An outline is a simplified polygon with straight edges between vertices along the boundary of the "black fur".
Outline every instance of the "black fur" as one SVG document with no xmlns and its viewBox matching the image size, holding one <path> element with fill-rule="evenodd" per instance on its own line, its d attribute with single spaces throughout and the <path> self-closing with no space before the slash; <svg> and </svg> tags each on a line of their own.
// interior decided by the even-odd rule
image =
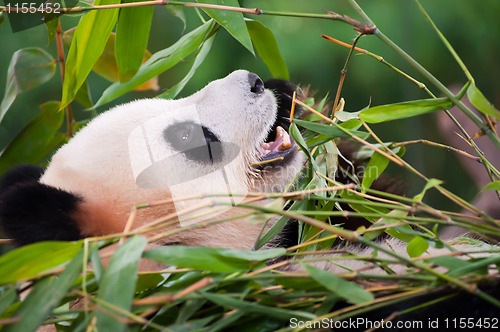
<svg viewBox="0 0 500 332">
<path fill-rule="evenodd" d="M 14 185 L 26 182 L 37 182 L 43 174 L 44 170 L 42 167 L 30 165 L 20 165 L 6 172 L 0 180 L 0 195 L 8 189 Z"/>
<path fill-rule="evenodd" d="M 293 93 L 297 90 L 297 86 L 287 81 L 279 79 L 271 79 L 264 82 L 265 88 L 272 90 L 277 98 L 278 106 L 277 117 L 276 122 L 271 130 L 268 135 L 266 142 L 273 141 L 276 136 L 276 127 L 280 126 L 288 131 L 290 125 L 290 121 L 289 121 L 292 104 Z M 296 108 L 300 108 L 297 104 Z"/>
<path fill-rule="evenodd" d="M 6 173 L 0 182 L 0 225 L 4 235 L 13 239 L 16 245 L 20 246 L 40 241 L 53 240 L 71 241 L 80 239 L 82 236 L 73 217 L 82 199 L 75 195 L 37 182 L 44 171 L 41 167 L 23 165 L 13 169 Z"/>
</svg>

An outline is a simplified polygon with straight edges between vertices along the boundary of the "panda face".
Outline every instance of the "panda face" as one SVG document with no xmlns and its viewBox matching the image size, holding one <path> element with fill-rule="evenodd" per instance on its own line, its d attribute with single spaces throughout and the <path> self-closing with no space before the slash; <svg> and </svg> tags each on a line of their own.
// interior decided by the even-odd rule
<svg viewBox="0 0 500 332">
<path fill-rule="evenodd" d="M 133 229 L 163 216 L 177 213 L 181 226 L 200 221 L 235 216 L 243 211 L 231 206 L 243 200 L 248 192 L 263 190 L 281 191 L 288 185 L 302 165 L 303 158 L 286 132 L 287 124 L 278 108 L 278 100 L 273 91 L 266 89 L 261 79 L 255 74 L 239 69 L 222 79 L 214 81 L 192 96 L 177 100 L 149 99 L 139 100 L 113 108 L 94 119 L 54 155 L 38 184 L 69 193 L 81 200 L 76 209 L 69 212 L 83 236 L 117 233 L 123 231 L 132 206 L 163 200 L 172 200 L 172 203 L 153 209 L 140 210 L 134 222 Z M 261 226 L 248 224 L 243 219 L 202 230 L 187 232 L 166 241 L 166 243 L 250 248 Z M 202 219 L 184 218 L 179 211 L 186 211 L 207 200 L 183 199 L 201 194 L 223 194 L 221 200 L 232 203 L 215 213 L 205 215 Z M 256 163 L 278 158 L 280 162 L 272 162 L 255 168 Z"/>
</svg>

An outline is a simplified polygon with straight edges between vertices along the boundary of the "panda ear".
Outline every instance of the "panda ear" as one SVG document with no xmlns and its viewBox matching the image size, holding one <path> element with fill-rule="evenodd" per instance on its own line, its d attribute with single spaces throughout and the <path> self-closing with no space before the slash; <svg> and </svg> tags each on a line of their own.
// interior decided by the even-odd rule
<svg viewBox="0 0 500 332">
<path fill-rule="evenodd" d="M 51 240 L 70 241 L 82 238 L 74 217 L 78 211 L 78 207 L 83 201 L 80 197 L 59 189 L 39 183 L 38 179 L 43 171 L 37 176 L 34 168 L 25 168 L 26 172 L 21 172 L 21 169 L 9 172 L 0 183 L 0 225 L 4 235 L 13 239 L 16 245 L 24 245 L 36 242 Z"/>
</svg>

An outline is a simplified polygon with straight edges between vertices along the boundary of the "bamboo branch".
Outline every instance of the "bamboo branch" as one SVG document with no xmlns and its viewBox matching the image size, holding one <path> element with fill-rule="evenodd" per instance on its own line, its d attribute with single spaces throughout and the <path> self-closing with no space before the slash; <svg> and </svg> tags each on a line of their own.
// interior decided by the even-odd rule
<svg viewBox="0 0 500 332">
<path fill-rule="evenodd" d="M 354 40 L 343 68 L 341 71 L 341 75 L 335 98 L 335 99 L 332 111 L 332 119 L 335 118 L 335 113 L 337 109 L 338 104 L 340 97 L 341 92 L 343 85 L 347 72 L 347 68 L 351 58 L 356 45 L 359 40 L 363 35 L 364 34 L 359 34 Z"/>
<path fill-rule="evenodd" d="M 60 21 L 58 21 L 58 25 L 56 31 L 56 41 L 57 49 L 58 61 L 60 65 L 61 77 L 61 83 L 64 84 L 65 74 L 65 59 L 63 43 L 62 38 L 62 30 Z M 70 139 L 73 135 L 73 123 L 74 121 L 71 106 L 68 104 L 65 108 L 67 128 L 67 135 Z"/>
<path fill-rule="evenodd" d="M 466 152 L 453 147 L 438 143 L 423 139 L 419 139 L 417 140 L 413 140 L 404 142 L 394 143 L 390 145 L 393 147 L 404 146 L 408 145 L 419 144 L 424 144 L 433 146 L 446 149 L 446 150 L 458 153 L 459 154 L 476 161 L 481 164 L 481 158 L 476 156 L 474 156 Z"/>
</svg>

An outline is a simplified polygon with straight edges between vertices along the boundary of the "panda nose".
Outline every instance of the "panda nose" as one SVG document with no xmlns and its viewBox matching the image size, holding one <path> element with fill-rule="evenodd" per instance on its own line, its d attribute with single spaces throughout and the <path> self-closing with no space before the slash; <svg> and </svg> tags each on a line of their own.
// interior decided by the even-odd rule
<svg viewBox="0 0 500 332">
<path fill-rule="evenodd" d="M 248 80 L 251 88 L 250 89 L 250 90 L 252 93 L 261 94 L 264 92 L 264 84 L 262 80 L 261 80 L 259 76 L 253 73 L 249 73 L 248 76 Z"/>
</svg>

